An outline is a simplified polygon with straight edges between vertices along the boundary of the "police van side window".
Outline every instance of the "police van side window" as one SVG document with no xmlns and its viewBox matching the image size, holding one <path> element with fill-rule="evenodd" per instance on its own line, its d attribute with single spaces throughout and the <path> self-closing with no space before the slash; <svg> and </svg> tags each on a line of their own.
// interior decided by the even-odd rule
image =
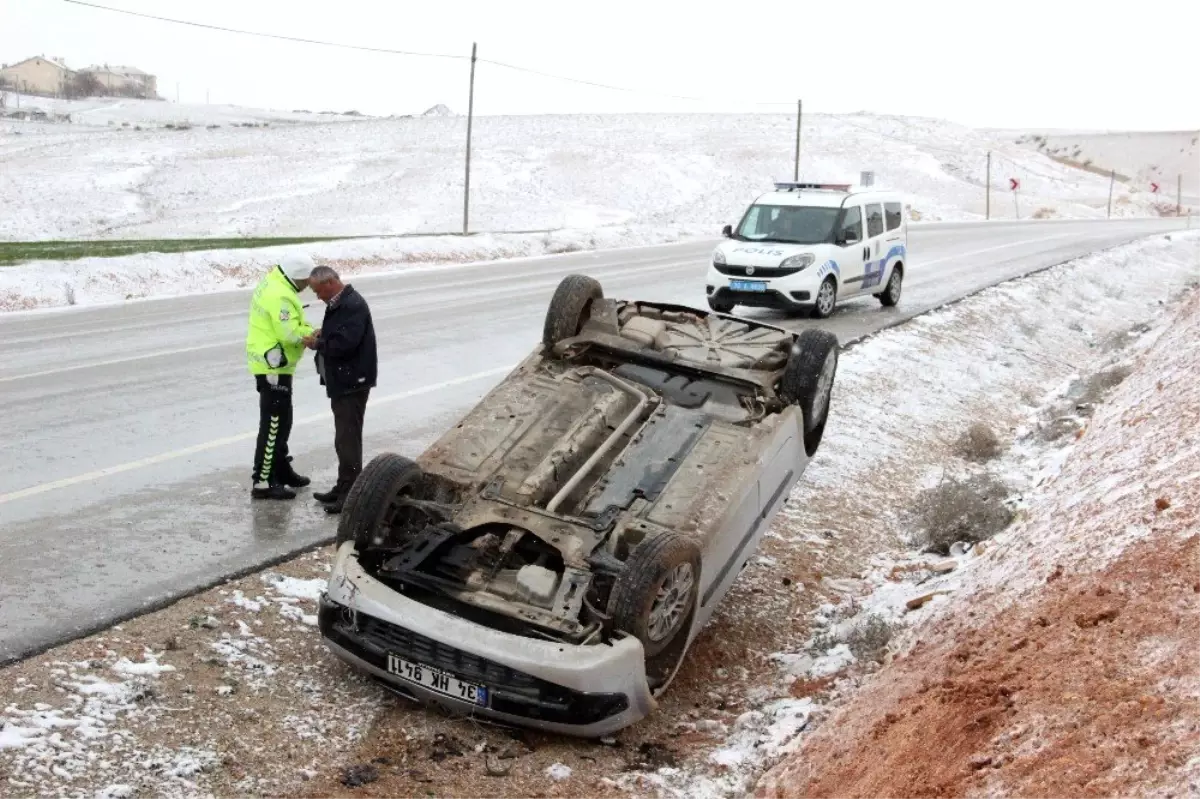
<svg viewBox="0 0 1200 799">
<path fill-rule="evenodd" d="M 884 232 L 884 219 L 882 206 L 879 204 L 866 205 L 867 213 L 868 237 L 874 237 L 880 235 Z"/>
<path fill-rule="evenodd" d="M 898 203 L 885 203 L 885 208 L 886 226 L 888 231 L 900 229 L 902 221 L 902 204 Z"/>
<path fill-rule="evenodd" d="M 857 206 L 852 206 L 845 209 L 843 220 L 838 240 L 848 243 L 857 242 L 862 240 L 862 218 L 861 209 Z"/>
</svg>

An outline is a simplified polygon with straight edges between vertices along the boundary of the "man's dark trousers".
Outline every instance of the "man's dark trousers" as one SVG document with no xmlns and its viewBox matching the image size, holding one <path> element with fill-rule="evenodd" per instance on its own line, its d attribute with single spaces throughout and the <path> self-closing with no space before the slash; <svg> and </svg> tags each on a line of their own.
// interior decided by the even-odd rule
<svg viewBox="0 0 1200 799">
<path fill-rule="evenodd" d="M 293 375 L 255 375 L 256 387 L 259 394 L 260 420 L 254 465 L 254 483 L 259 484 L 276 484 L 280 481 L 274 477 L 286 466 L 288 453 L 288 442 L 293 422 L 292 385 Z"/>
<path fill-rule="evenodd" d="M 339 464 L 336 492 L 344 499 L 358 475 L 362 471 L 364 418 L 370 390 L 362 389 L 337 396 L 331 399 L 331 405 L 335 427 L 335 449 Z"/>
</svg>

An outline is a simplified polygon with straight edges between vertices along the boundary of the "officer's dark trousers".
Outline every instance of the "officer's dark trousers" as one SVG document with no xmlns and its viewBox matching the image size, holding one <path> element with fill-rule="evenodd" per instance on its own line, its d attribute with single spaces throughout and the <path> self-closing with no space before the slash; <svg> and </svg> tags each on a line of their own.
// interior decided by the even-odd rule
<svg viewBox="0 0 1200 799">
<path fill-rule="evenodd" d="M 293 423 L 292 386 L 293 377 L 289 375 L 266 376 L 256 375 L 256 385 L 259 395 L 260 419 L 254 466 L 254 482 L 274 484 L 281 482 L 274 477 L 285 466 L 288 453 L 288 441 Z"/>
<path fill-rule="evenodd" d="M 363 433 L 365 413 L 370 390 L 359 390 L 331 399 L 331 405 L 335 426 L 335 451 L 339 461 L 337 490 L 343 497 L 347 493 L 362 469 L 363 451 Z"/>
</svg>

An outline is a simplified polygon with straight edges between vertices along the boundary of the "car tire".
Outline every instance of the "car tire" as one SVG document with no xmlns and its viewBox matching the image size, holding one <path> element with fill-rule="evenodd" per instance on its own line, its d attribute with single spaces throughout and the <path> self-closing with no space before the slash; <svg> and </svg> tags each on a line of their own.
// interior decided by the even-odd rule
<svg viewBox="0 0 1200 799">
<path fill-rule="evenodd" d="M 698 603 L 702 551 L 692 538 L 670 531 L 650 533 L 632 551 L 610 593 L 608 611 L 614 629 L 638 637 L 645 651 L 647 677 L 652 687 L 661 684 L 674 674 L 687 647 L 690 629 Z"/>
<path fill-rule="evenodd" d="M 707 302 L 711 310 L 717 313 L 728 314 L 732 312 L 735 306 L 733 303 L 720 302 L 709 298 Z"/>
<path fill-rule="evenodd" d="M 778 396 L 784 403 L 800 405 L 803 416 L 806 453 L 811 457 L 817 452 L 829 412 L 832 390 L 837 370 L 840 348 L 837 338 L 832 332 L 816 329 L 807 329 L 800 333 L 781 377 L 778 389 Z"/>
<path fill-rule="evenodd" d="M 359 552 L 388 543 L 394 527 L 398 509 L 394 501 L 401 496 L 417 496 L 422 482 L 423 474 L 420 466 L 408 458 L 392 453 L 384 453 L 373 458 L 358 476 L 347 495 L 339 522 L 336 541 L 339 546 L 346 541 L 353 541 Z"/>
<path fill-rule="evenodd" d="M 884 307 L 894 307 L 899 303 L 902 291 L 903 273 L 903 269 L 901 265 L 897 264 L 894 268 L 884 291 L 877 296 Z"/>
<path fill-rule="evenodd" d="M 549 304 L 544 324 L 543 343 L 548 350 L 560 341 L 578 335 L 589 314 L 592 303 L 603 298 L 603 291 L 599 282 L 592 278 L 584 275 L 572 274 L 563 278 L 556 290 Z"/>
<path fill-rule="evenodd" d="M 836 307 L 837 297 L 837 282 L 833 276 L 829 276 L 822 283 L 817 292 L 811 314 L 813 318 L 824 319 L 830 317 Z M 827 300 L 822 298 L 828 296 Z"/>
</svg>

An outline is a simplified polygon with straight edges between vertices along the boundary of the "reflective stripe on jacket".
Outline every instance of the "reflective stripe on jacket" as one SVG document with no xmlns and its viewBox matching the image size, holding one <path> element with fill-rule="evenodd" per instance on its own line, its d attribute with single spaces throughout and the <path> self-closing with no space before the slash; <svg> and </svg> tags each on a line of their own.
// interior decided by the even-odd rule
<svg viewBox="0 0 1200 799">
<path fill-rule="evenodd" d="M 305 350 L 302 339 L 314 330 L 305 320 L 301 303 L 294 285 L 277 266 L 260 281 L 254 292 L 250 308 L 246 345 L 249 371 L 253 374 L 294 374 Z"/>
</svg>

